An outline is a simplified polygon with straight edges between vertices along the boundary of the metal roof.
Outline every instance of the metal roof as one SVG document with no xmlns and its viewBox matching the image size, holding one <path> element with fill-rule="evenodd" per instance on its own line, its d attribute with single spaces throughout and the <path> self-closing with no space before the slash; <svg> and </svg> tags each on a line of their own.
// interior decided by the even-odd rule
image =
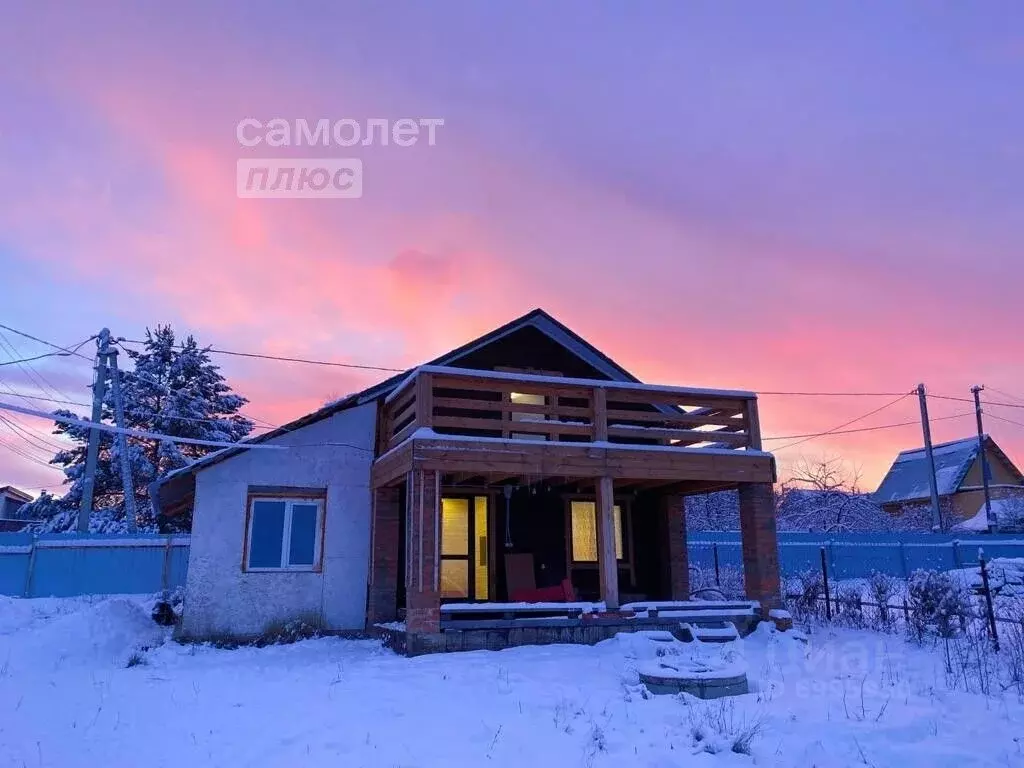
<svg viewBox="0 0 1024 768">
<path fill-rule="evenodd" d="M 884 504 L 930 499 L 929 468 L 926 450 L 922 447 L 900 452 L 873 496 L 875 503 Z M 936 481 L 940 497 L 956 493 L 979 454 L 979 438 L 973 437 L 935 445 L 933 449 Z M 984 438 L 989 457 L 994 455 L 1016 471 L 1015 467 L 989 436 L 985 434 Z"/>
</svg>

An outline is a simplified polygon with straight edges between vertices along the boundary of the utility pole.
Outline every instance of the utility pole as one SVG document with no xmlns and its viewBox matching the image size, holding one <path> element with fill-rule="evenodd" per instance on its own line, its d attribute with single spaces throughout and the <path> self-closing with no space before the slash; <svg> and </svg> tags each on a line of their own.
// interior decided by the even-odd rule
<svg viewBox="0 0 1024 768">
<path fill-rule="evenodd" d="M 126 524 L 129 532 L 136 532 L 136 512 L 132 476 L 126 434 L 122 431 L 117 433 L 124 499 Z M 108 355 L 108 362 L 111 378 L 112 390 L 115 406 L 115 422 L 118 429 L 124 431 L 125 425 L 124 410 L 120 382 L 120 373 L 117 363 L 117 350 L 110 349 Z"/>
<path fill-rule="evenodd" d="M 100 429 L 90 428 L 89 438 L 77 528 L 79 533 L 89 533 L 89 520 L 92 509 L 100 435 Z M 93 394 L 91 421 L 97 424 L 101 422 L 107 375 L 106 368 L 110 337 L 109 329 L 103 328 L 96 339 L 97 351 L 92 390 Z"/>
<path fill-rule="evenodd" d="M 987 459 L 980 398 L 980 393 L 985 387 L 976 385 L 971 388 L 974 398 L 976 414 L 979 448 L 981 463 L 986 515 L 989 533 L 996 533 L 998 526 L 998 522 L 994 517 L 991 505 L 989 482 L 990 471 Z"/>
<path fill-rule="evenodd" d="M 917 393 L 919 398 L 922 427 L 925 448 L 927 459 L 932 512 L 932 532 L 941 532 L 942 524 L 934 458 L 927 406 L 925 385 L 922 383 L 917 386 Z"/>
<path fill-rule="evenodd" d="M 98 424 L 102 421 L 102 412 L 108 374 L 110 375 L 115 408 L 115 424 L 121 431 L 125 426 L 124 412 L 117 361 L 117 351 L 110 346 L 111 337 L 109 329 L 103 328 L 97 337 L 97 347 L 91 421 Z M 77 529 L 79 533 L 88 533 L 94 498 L 95 482 L 100 436 L 100 429 L 90 428 Z M 122 431 L 117 436 L 125 504 L 126 523 L 129 530 L 134 531 L 136 527 L 136 513 L 132 479 L 126 434 Z"/>
</svg>

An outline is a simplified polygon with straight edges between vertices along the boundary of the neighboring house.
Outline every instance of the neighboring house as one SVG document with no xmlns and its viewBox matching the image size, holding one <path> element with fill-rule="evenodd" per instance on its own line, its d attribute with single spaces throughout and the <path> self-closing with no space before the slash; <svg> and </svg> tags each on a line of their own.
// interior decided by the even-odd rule
<svg viewBox="0 0 1024 768">
<path fill-rule="evenodd" d="M 933 446 L 936 482 L 942 511 L 951 526 L 975 518 L 984 506 L 983 474 L 980 442 L 977 436 Z M 874 500 L 891 514 L 900 515 L 930 505 L 929 463 L 924 447 L 899 453 L 874 495 Z M 1024 498 L 1024 476 L 990 436 L 985 435 L 983 439 L 989 472 L 990 495 L 993 501 Z"/>
<path fill-rule="evenodd" d="M 0 491 L 0 532 L 14 532 L 19 531 L 26 526 L 28 521 L 19 514 L 20 507 L 34 499 L 31 495 L 12 486 L 1 486 Z"/>
<path fill-rule="evenodd" d="M 722 488 L 738 490 L 748 597 L 760 601 L 763 612 L 780 605 L 773 494 L 774 460 L 760 449 L 756 394 L 744 392 L 644 385 L 592 345 L 541 310 L 536 310 L 417 368 L 335 402 L 238 447 L 217 452 L 157 482 L 150 491 L 160 515 L 193 510 L 190 559 L 180 634 L 185 638 L 255 637 L 297 620 L 331 631 L 359 631 L 404 618 L 403 638 L 435 645 L 451 627 L 444 617 L 468 602 L 512 625 L 493 602 L 542 593 L 602 602 L 613 615 L 622 603 L 633 600 L 689 598 L 683 497 Z"/>
</svg>

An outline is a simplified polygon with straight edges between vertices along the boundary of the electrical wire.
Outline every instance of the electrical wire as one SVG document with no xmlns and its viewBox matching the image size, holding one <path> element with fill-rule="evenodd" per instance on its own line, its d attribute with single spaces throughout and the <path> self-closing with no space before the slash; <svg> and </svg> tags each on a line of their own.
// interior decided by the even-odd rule
<svg viewBox="0 0 1024 768">
<path fill-rule="evenodd" d="M 987 416 L 994 419 L 1018 426 L 1024 427 L 1024 422 L 1020 422 L 1000 416 L 996 414 L 988 413 Z"/>
<path fill-rule="evenodd" d="M 836 435 L 869 432 L 879 430 L 888 429 L 921 424 L 920 420 L 911 420 L 902 422 L 876 426 L 872 427 L 866 427 L 844 430 L 831 430 L 827 432 L 797 435 L 761 437 L 763 441 L 811 438 L 827 435 Z M 929 419 L 930 422 L 943 421 L 973 415 L 969 412 L 965 412 L 939 417 L 933 417 Z"/>
<path fill-rule="evenodd" d="M 69 355 L 73 355 L 88 361 L 92 363 L 92 358 L 82 354 L 77 351 L 86 342 L 95 338 L 94 335 L 73 349 L 61 346 L 8 326 L 0 323 L 0 329 L 6 330 L 15 334 L 58 350 Z"/>
<path fill-rule="evenodd" d="M 367 370 L 394 373 L 403 373 L 408 368 L 399 368 L 331 361 L 272 355 L 267 354 L 221 349 L 213 347 L 204 347 L 205 350 L 211 353 L 247 358 L 271 360 L 283 362 L 288 362 L 363 370 Z M 143 345 L 147 342 L 141 340 L 121 339 L 124 343 Z M 174 345 L 179 348 L 183 348 L 183 345 Z"/>
<path fill-rule="evenodd" d="M 832 429 L 805 437 L 774 449 L 776 451 L 781 451 L 819 437 L 835 433 L 840 430 L 857 422 L 874 415 L 894 405 L 911 396 L 915 392 L 911 391 L 905 393 L 893 400 L 860 416 L 838 425 Z"/>
</svg>

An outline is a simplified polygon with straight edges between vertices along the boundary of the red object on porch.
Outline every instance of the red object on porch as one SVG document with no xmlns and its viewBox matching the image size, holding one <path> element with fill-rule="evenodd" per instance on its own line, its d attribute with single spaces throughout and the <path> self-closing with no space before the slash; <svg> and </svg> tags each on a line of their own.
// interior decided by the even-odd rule
<svg viewBox="0 0 1024 768">
<path fill-rule="evenodd" d="M 509 599 L 513 602 L 575 602 L 576 596 L 570 580 L 566 578 L 559 585 L 548 587 L 516 590 L 509 595 Z"/>
</svg>

